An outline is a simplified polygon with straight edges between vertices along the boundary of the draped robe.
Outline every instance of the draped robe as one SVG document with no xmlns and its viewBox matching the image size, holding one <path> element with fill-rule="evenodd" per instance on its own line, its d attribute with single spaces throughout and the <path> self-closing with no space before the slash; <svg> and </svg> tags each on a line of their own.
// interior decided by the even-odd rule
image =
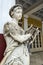
<svg viewBox="0 0 43 65">
<path fill-rule="evenodd" d="M 4 55 L 5 55 L 9 54 L 3 65 L 30 65 L 30 58 L 27 46 L 27 43 L 24 44 L 24 40 L 25 41 L 32 35 L 30 34 L 24 34 L 24 30 L 18 25 L 13 22 L 9 22 L 11 23 L 7 22 L 4 26 L 4 37 L 6 41 L 7 45 Z"/>
</svg>

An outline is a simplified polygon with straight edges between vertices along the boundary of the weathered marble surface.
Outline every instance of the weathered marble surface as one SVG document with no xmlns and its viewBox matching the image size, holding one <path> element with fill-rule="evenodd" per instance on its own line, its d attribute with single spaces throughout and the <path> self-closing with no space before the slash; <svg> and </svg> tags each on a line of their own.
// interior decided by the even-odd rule
<svg viewBox="0 0 43 65">
<path fill-rule="evenodd" d="M 15 23 L 12 22 L 12 23 L 7 22 L 4 27 L 4 35 L 7 45 L 4 55 L 6 55 L 8 56 L 7 59 L 6 59 L 4 64 L 2 65 L 29 65 L 30 63 L 30 58 L 27 46 L 27 43 L 23 44 L 23 42 L 27 40 L 27 39 L 31 37 L 31 34 L 24 34 L 24 30 Z M 7 30 L 6 31 L 6 29 L 7 29 Z M 21 35 L 21 33 L 22 33 L 22 34 Z M 7 54 L 8 54 L 9 55 L 7 55 Z"/>
</svg>

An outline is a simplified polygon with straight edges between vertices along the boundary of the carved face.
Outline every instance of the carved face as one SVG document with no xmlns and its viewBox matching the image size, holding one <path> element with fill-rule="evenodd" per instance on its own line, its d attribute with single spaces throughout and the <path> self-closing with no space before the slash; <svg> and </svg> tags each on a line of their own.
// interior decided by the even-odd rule
<svg viewBox="0 0 43 65">
<path fill-rule="evenodd" d="M 18 6 L 19 7 L 14 8 L 13 13 L 13 18 L 17 18 L 15 19 L 20 20 L 22 17 L 22 8 Z"/>
</svg>

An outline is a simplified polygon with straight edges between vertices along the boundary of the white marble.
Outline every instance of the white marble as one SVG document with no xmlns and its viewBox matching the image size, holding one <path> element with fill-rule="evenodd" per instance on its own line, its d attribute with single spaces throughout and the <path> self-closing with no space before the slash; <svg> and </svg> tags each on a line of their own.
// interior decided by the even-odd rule
<svg viewBox="0 0 43 65">
<path fill-rule="evenodd" d="M 5 56 L 1 63 L 1 65 L 30 65 L 30 57 L 27 46 L 27 43 L 23 44 L 24 41 L 28 40 L 29 37 L 30 39 L 31 34 L 30 33 L 28 34 L 24 34 L 24 30 L 18 25 L 18 20 L 21 19 L 22 12 L 22 8 L 20 8 L 22 7 L 18 8 L 20 6 L 16 7 L 16 9 L 12 12 L 14 12 L 13 18 L 11 19 L 14 19 L 10 22 L 5 23 L 4 28 L 4 35 L 7 45 L 7 47 L 4 54 Z M 16 10 L 16 11 L 15 12 L 15 10 Z"/>
</svg>

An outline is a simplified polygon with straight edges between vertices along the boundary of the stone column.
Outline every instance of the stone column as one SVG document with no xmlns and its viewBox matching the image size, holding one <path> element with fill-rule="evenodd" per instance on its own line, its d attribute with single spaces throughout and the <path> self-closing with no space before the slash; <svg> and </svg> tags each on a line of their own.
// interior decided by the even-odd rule
<svg viewBox="0 0 43 65">
<path fill-rule="evenodd" d="M 28 16 L 26 15 L 24 15 L 24 29 L 25 31 L 28 27 Z"/>
<path fill-rule="evenodd" d="M 42 22 L 42 44 L 43 42 L 43 20 Z"/>
<path fill-rule="evenodd" d="M 42 22 L 42 34 L 43 32 L 43 20 Z"/>
</svg>

